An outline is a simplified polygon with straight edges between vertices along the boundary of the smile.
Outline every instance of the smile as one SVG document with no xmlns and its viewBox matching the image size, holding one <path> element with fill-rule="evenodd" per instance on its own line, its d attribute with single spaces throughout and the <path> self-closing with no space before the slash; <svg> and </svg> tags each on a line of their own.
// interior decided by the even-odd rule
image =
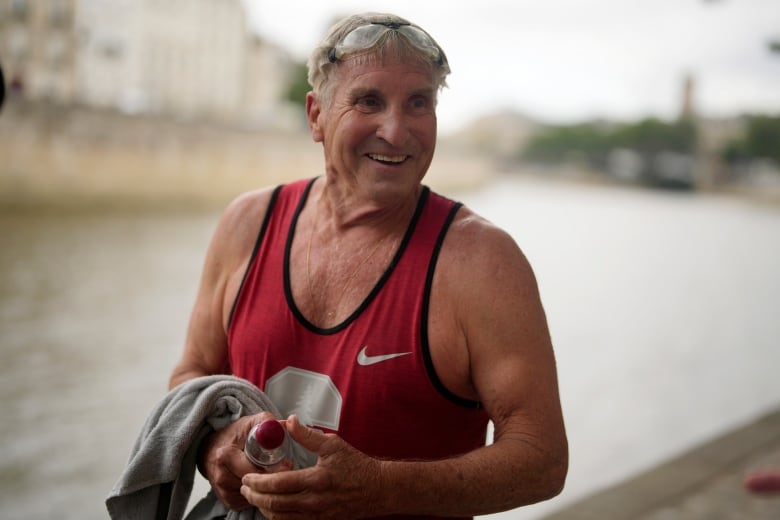
<svg viewBox="0 0 780 520">
<path fill-rule="evenodd" d="M 405 161 L 408 156 L 406 155 L 401 155 L 391 156 L 379 154 L 375 154 L 369 153 L 368 157 L 374 160 L 386 163 L 393 163 L 397 164 Z"/>
</svg>

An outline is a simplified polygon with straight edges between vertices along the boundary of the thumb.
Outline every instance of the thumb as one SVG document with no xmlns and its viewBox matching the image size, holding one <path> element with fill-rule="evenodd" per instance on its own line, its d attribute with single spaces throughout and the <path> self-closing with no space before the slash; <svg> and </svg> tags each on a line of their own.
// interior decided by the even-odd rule
<svg viewBox="0 0 780 520">
<path fill-rule="evenodd" d="M 298 419 L 296 415 L 291 415 L 286 422 L 287 429 L 292 439 L 304 448 L 318 455 L 321 455 L 322 450 L 329 437 L 328 435 L 317 429 L 308 427 L 302 424 Z"/>
</svg>

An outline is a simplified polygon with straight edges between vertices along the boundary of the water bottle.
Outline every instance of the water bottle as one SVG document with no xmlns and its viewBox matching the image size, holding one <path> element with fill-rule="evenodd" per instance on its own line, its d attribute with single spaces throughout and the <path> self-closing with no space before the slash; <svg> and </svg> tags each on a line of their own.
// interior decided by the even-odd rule
<svg viewBox="0 0 780 520">
<path fill-rule="evenodd" d="M 269 469 L 285 460 L 291 460 L 291 447 L 287 432 L 283 425 L 278 421 L 274 419 L 268 419 L 256 424 L 251 430 L 247 438 L 244 451 L 248 459 L 255 465 L 260 468 Z"/>
</svg>

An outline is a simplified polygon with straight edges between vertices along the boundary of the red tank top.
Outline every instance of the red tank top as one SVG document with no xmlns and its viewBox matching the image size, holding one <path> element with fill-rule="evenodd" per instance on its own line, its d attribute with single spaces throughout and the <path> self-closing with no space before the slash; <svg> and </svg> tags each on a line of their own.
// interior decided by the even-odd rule
<svg viewBox="0 0 780 520">
<path fill-rule="evenodd" d="M 388 269 L 358 309 L 339 325 L 325 329 L 313 325 L 300 313 L 291 295 L 288 259 L 298 217 L 306 202 L 313 180 L 304 180 L 276 188 L 231 314 L 228 334 L 229 358 L 232 373 L 255 383 L 268 394 L 284 415 L 295 413 L 304 424 L 338 434 L 356 448 L 372 456 L 393 459 L 435 459 L 461 454 L 485 444 L 488 416 L 479 403 L 456 396 L 443 387 L 433 368 L 427 338 L 427 319 L 432 279 L 441 242 L 460 205 L 424 188 L 411 223 Z"/>
</svg>

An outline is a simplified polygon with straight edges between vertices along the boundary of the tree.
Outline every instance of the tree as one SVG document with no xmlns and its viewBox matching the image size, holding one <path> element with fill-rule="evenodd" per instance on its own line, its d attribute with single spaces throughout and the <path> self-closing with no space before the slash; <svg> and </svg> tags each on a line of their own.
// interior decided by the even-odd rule
<svg viewBox="0 0 780 520">
<path fill-rule="evenodd" d="M 289 83 L 285 97 L 288 100 L 305 107 L 306 94 L 311 90 L 311 88 L 308 82 L 308 69 L 306 63 L 303 62 L 295 64 L 290 85 Z"/>
<path fill-rule="evenodd" d="M 656 153 L 664 151 L 671 151 L 683 153 L 693 153 L 696 145 L 696 131 L 694 123 L 688 120 L 682 120 L 671 123 L 664 122 L 655 118 L 647 118 L 636 123 L 623 126 L 617 129 L 611 139 L 613 146 L 633 149 L 642 153 Z"/>
<path fill-rule="evenodd" d="M 772 159 L 776 164 L 780 165 L 780 116 L 756 115 L 749 117 L 747 127 L 745 139 L 745 147 L 748 154 L 755 158 L 765 158 Z"/>
<path fill-rule="evenodd" d="M 582 123 L 577 125 L 549 127 L 531 138 L 521 156 L 525 159 L 548 163 L 554 163 L 563 162 L 574 156 L 585 159 L 592 164 L 597 164 L 601 163 L 609 150 L 609 132 L 598 125 L 591 123 Z"/>
<path fill-rule="evenodd" d="M 730 163 L 743 163 L 758 159 L 770 159 L 780 166 L 780 116 L 760 115 L 747 116 L 745 133 L 743 137 L 731 141 L 722 150 L 723 158 Z"/>
<path fill-rule="evenodd" d="M 572 156 L 584 158 L 593 166 L 599 167 L 603 165 L 610 151 L 617 148 L 630 149 L 644 155 L 650 155 L 662 152 L 676 152 L 684 154 L 693 154 L 696 146 L 696 128 L 692 121 L 684 120 L 668 123 L 652 117 L 638 122 L 614 126 L 589 123 L 566 126 L 551 127 L 531 138 L 522 155 L 524 159 L 543 162 L 564 162 Z"/>
</svg>

